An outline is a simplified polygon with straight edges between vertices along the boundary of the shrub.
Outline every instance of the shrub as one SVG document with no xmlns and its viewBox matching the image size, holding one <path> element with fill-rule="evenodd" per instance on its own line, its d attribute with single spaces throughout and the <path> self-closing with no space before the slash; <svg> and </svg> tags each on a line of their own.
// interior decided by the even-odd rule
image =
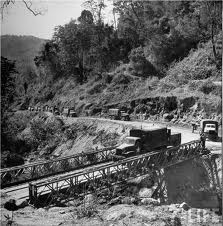
<svg viewBox="0 0 223 226">
<path fill-rule="evenodd" d="M 88 94 L 92 95 L 98 93 L 99 93 L 107 86 L 105 85 L 100 83 L 96 83 L 98 84 L 95 84 L 92 88 L 88 90 Z"/>
<path fill-rule="evenodd" d="M 39 118 L 36 118 L 31 121 L 31 132 L 33 136 L 33 142 L 37 143 L 38 144 L 43 144 L 50 140 L 54 140 L 54 143 L 57 143 L 57 140 L 62 138 L 60 137 L 61 129 L 62 129 L 61 122 L 57 120 L 56 121 L 54 117 L 51 121 L 50 119 L 52 118 L 47 118 L 47 122 L 43 117 Z"/>
<path fill-rule="evenodd" d="M 112 83 L 116 85 L 125 84 L 129 84 L 132 80 L 130 77 L 123 74 L 117 74 L 113 79 Z"/>
<path fill-rule="evenodd" d="M 193 81 L 189 81 L 188 86 L 189 89 L 193 91 L 199 90 L 198 89 L 200 82 L 201 81 L 191 80 Z"/>
<path fill-rule="evenodd" d="M 160 91 L 163 92 L 168 92 L 176 88 L 177 86 L 178 85 L 170 82 L 161 81 L 160 84 Z"/>
<path fill-rule="evenodd" d="M 222 87 L 218 86 L 216 86 L 216 87 L 212 92 L 212 94 L 218 96 L 222 97 Z"/>
<path fill-rule="evenodd" d="M 110 84 L 112 82 L 113 76 L 112 77 L 111 73 L 104 73 L 102 74 L 103 82 L 106 84 Z"/>
<path fill-rule="evenodd" d="M 24 161 L 23 157 L 15 153 L 12 153 L 8 155 L 6 161 L 6 167 L 12 167 L 20 165 L 23 165 L 25 161 Z"/>
<path fill-rule="evenodd" d="M 82 96 L 79 97 L 80 100 L 82 100 L 86 97 L 82 95 Z"/>
<path fill-rule="evenodd" d="M 208 94 L 215 90 L 216 89 L 216 85 L 212 82 L 208 80 L 206 81 L 200 85 L 198 90 L 204 93 L 204 94 Z"/>
<path fill-rule="evenodd" d="M 77 217 L 77 218 L 81 219 L 80 218 L 86 217 L 89 218 L 94 216 L 98 213 L 96 204 L 94 203 L 90 204 L 92 205 L 82 206 L 76 209 Z"/>
<path fill-rule="evenodd" d="M 146 58 L 144 54 L 144 52 L 143 47 L 139 47 L 135 49 L 132 49 L 131 53 L 129 54 L 130 66 L 128 67 L 128 71 L 131 72 L 134 70 L 135 74 L 135 75 L 142 76 L 146 77 L 147 76 L 157 75 L 158 74 L 156 69 Z"/>
</svg>

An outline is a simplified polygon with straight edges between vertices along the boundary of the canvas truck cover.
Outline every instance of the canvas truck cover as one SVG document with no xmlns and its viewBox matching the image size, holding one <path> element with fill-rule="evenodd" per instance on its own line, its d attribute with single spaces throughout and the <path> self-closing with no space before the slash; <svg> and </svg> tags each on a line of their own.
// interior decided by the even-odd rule
<svg viewBox="0 0 223 226">
<path fill-rule="evenodd" d="M 118 109 L 109 109 L 109 114 L 112 115 L 120 115 L 120 110 Z"/>
<path fill-rule="evenodd" d="M 136 137 L 140 137 L 144 148 L 147 149 L 153 149 L 158 147 L 167 146 L 168 144 L 168 135 L 166 126 L 161 128 L 157 128 L 145 129 L 134 129 L 130 130 L 130 136 Z"/>
</svg>

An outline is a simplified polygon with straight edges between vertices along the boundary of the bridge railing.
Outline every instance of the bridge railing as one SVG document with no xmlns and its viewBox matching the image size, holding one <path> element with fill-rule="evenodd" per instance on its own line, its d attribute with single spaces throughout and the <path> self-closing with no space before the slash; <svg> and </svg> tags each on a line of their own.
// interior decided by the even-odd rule
<svg viewBox="0 0 223 226">
<path fill-rule="evenodd" d="M 1 176 L 1 186 L 2 188 L 13 185 L 33 180 L 45 177 L 51 175 L 76 169 L 91 165 L 108 161 L 112 159 L 113 150 L 117 147 L 111 147 L 109 148 L 105 148 L 101 150 L 88 152 L 89 153 L 81 153 L 69 156 L 57 158 L 57 159 L 45 161 L 40 161 L 9 168 L 2 169 L 0 170 Z"/>
<path fill-rule="evenodd" d="M 41 181 L 31 182 L 29 185 L 29 194 L 30 202 L 37 206 L 40 205 L 48 205 L 56 200 L 64 201 L 65 200 L 69 200 L 79 195 L 98 191 L 118 183 L 122 183 L 132 178 L 147 174 L 152 171 L 157 169 L 169 167 L 170 166 L 196 157 L 200 155 L 202 149 L 200 141 L 193 141 L 179 146 L 177 147 L 165 149 L 158 152 L 154 152 L 132 157 L 113 163 L 109 163 L 103 166 L 98 166 L 90 167 L 90 169 L 86 169 L 81 172 L 75 172 L 71 174 L 48 178 Z"/>
</svg>

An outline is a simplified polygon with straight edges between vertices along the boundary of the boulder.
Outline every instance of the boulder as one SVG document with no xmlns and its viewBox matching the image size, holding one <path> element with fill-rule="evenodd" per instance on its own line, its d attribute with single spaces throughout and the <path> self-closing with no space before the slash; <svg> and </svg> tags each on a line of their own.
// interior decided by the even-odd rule
<svg viewBox="0 0 223 226">
<path fill-rule="evenodd" d="M 121 203 L 122 197 L 117 197 L 113 199 L 107 204 L 111 205 L 121 204 L 119 203 Z"/>
<path fill-rule="evenodd" d="M 119 204 L 121 205 L 116 205 L 112 207 L 105 211 L 103 215 L 103 219 L 107 221 L 113 221 L 120 220 L 126 217 L 127 216 L 128 216 L 132 215 L 133 209 L 131 206 L 124 204 Z"/>
<path fill-rule="evenodd" d="M 176 204 L 172 204 L 168 206 L 168 211 L 172 213 L 176 213 L 179 209 L 179 205 Z"/>
<path fill-rule="evenodd" d="M 180 208 L 182 208 L 187 211 L 188 209 L 189 211 L 190 207 L 187 203 L 184 202 L 180 204 Z"/>
<path fill-rule="evenodd" d="M 154 185 L 154 181 L 152 176 L 150 175 L 143 175 L 145 176 L 141 176 L 131 180 L 127 182 L 128 187 L 129 187 L 133 186 L 132 187 L 136 186 L 138 189 L 138 190 L 142 188 L 150 188 Z"/>
<path fill-rule="evenodd" d="M 145 198 L 141 199 L 141 204 L 145 205 L 149 205 L 158 206 L 160 205 L 160 202 L 158 200 L 151 198 Z"/>
<path fill-rule="evenodd" d="M 94 205 L 96 200 L 95 201 L 95 196 L 91 194 L 87 194 L 89 195 L 86 195 L 83 201 L 84 202 L 86 206 L 93 206 Z"/>
<path fill-rule="evenodd" d="M 138 194 L 140 198 L 151 198 L 151 197 L 153 193 L 153 189 L 145 188 L 143 188 L 139 190 L 139 194 Z"/>
<path fill-rule="evenodd" d="M 128 205 L 136 203 L 137 201 L 135 197 L 124 197 L 121 201 L 122 204 L 130 204 Z"/>
</svg>

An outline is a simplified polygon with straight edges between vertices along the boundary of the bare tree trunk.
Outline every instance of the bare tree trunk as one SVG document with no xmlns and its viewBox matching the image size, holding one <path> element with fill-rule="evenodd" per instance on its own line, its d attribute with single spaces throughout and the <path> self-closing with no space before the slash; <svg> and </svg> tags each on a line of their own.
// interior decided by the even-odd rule
<svg viewBox="0 0 223 226">
<path fill-rule="evenodd" d="M 114 29 L 116 30 L 117 27 L 116 22 L 115 12 L 113 8 L 113 12 L 114 24 Z"/>
<path fill-rule="evenodd" d="M 212 20 L 211 31 L 211 39 L 213 51 L 214 56 L 215 60 L 216 64 L 217 62 L 217 57 L 215 44 L 214 37 L 214 23 Z"/>
</svg>

